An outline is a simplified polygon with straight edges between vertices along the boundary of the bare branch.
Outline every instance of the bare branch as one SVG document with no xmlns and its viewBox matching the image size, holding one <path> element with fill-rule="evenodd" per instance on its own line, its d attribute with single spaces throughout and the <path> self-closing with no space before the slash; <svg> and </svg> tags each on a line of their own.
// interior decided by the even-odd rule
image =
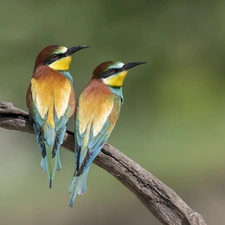
<svg viewBox="0 0 225 225">
<path fill-rule="evenodd" d="M 112 146 L 106 143 L 105 146 L 94 161 L 94 163 L 101 167 L 113 176 L 131 191 L 135 194 L 138 199 L 143 203 L 148 210 L 152 212 L 155 217 L 163 224 L 176 225 L 206 225 L 206 223 L 201 216 L 201 215 L 194 211 L 171 189 L 135 162 L 129 158 Z M 14 130 L 34 134 L 32 126 L 29 120 L 27 112 L 24 111 L 13 106 L 13 104 L 8 102 L 0 102 L 0 127 L 9 130 Z M 74 148 L 74 140 L 73 133 L 67 130 L 62 147 L 72 152 Z"/>
</svg>

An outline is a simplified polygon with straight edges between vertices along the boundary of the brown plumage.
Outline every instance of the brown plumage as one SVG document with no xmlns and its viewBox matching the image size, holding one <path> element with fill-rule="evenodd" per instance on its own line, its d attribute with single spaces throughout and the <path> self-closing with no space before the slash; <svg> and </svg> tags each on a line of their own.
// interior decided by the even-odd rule
<svg viewBox="0 0 225 225">
<path fill-rule="evenodd" d="M 44 60 L 48 58 L 51 54 L 59 48 L 61 47 L 58 45 L 51 45 L 49 46 L 48 46 L 41 50 L 39 54 L 38 54 L 36 58 L 34 70 L 35 70 L 36 67 L 43 65 Z"/>
<path fill-rule="evenodd" d="M 98 65 L 94 70 L 92 74 L 92 78 L 97 78 L 98 80 L 98 75 L 101 74 L 101 73 L 106 71 L 108 67 L 114 63 L 114 61 L 107 61 L 105 62 L 104 62 Z"/>
</svg>

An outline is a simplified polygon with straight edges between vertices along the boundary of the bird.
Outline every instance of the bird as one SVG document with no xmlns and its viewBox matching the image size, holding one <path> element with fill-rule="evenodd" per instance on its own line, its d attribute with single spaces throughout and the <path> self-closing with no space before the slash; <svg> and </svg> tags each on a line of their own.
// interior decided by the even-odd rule
<svg viewBox="0 0 225 225">
<path fill-rule="evenodd" d="M 41 50 L 41 52 L 37 55 L 32 77 L 29 84 L 26 95 L 26 102 L 29 113 L 29 117 L 33 127 L 42 157 L 41 162 L 41 166 L 48 176 L 49 188 L 51 188 L 53 179 L 56 171 L 58 171 L 62 168 L 60 160 L 59 151 L 60 146 L 63 142 L 63 140 L 69 118 L 74 114 L 75 108 L 75 93 L 73 87 L 73 79 L 69 71 L 69 69 L 72 59 L 72 54 L 80 50 L 90 47 L 85 45 L 77 46 L 69 48 L 57 45 L 50 45 Z"/>
<path fill-rule="evenodd" d="M 121 106 L 124 101 L 122 87 L 125 77 L 127 76 L 128 70 L 136 66 L 146 63 L 147 62 L 133 62 L 125 64 L 119 61 L 106 61 L 97 66 L 92 73 L 92 77 L 88 84 L 79 97 L 75 115 L 75 128 L 74 132 L 75 140 L 75 169 L 69 189 L 70 197 L 69 207 L 73 207 L 75 199 L 78 195 L 84 194 L 87 190 L 86 181 L 89 169 L 91 164 L 107 141 L 116 123 L 120 113 Z"/>
</svg>

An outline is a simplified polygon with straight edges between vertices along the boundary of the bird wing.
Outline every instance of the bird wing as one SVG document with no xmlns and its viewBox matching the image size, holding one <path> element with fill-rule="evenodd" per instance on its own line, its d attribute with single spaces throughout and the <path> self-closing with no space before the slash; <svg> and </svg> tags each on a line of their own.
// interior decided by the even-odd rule
<svg viewBox="0 0 225 225">
<path fill-rule="evenodd" d="M 111 94 L 107 97 L 103 95 L 97 99 L 97 97 L 93 99 L 91 96 L 82 96 L 80 97 L 77 110 L 75 130 L 76 145 L 75 149 L 76 169 L 77 175 L 83 173 L 90 165 L 94 159 L 100 151 L 105 143 L 109 137 L 112 131 L 119 116 L 120 109 L 121 105 L 121 98 L 114 94 Z"/>
<path fill-rule="evenodd" d="M 36 132 L 37 138 L 40 142 L 44 138 L 51 145 L 55 145 L 54 149 L 58 149 L 63 140 L 64 135 L 65 131 L 65 127 L 71 114 L 71 109 L 72 107 L 74 112 L 74 104 L 68 104 L 71 98 L 71 94 L 75 95 L 74 94 L 70 82 L 63 75 L 59 76 L 48 74 L 48 76 L 37 78 L 32 78 L 28 89 L 27 96 L 27 105 L 29 109 L 30 115 L 34 123 L 34 128 Z M 43 126 L 48 125 L 51 129 L 44 129 Z M 49 135 L 47 131 L 52 132 Z M 43 131 L 45 134 L 44 136 Z M 52 134 L 55 133 L 55 135 Z"/>
</svg>

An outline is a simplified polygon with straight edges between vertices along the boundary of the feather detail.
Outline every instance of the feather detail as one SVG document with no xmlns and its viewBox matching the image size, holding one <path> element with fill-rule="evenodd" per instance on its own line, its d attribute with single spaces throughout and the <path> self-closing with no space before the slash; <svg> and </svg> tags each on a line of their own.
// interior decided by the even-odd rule
<svg viewBox="0 0 225 225">
<path fill-rule="evenodd" d="M 72 181 L 69 188 L 69 193 L 71 194 L 70 199 L 69 207 L 73 207 L 76 196 L 83 195 L 87 190 L 86 185 L 86 181 L 89 170 L 89 168 L 88 167 L 85 171 L 85 172 L 78 176 L 74 175 L 72 179 Z"/>
<path fill-rule="evenodd" d="M 31 79 L 31 87 L 32 99 L 35 106 L 41 117 L 43 118 L 49 110 L 52 110 L 53 110 L 53 105 L 58 118 L 59 118 L 64 115 L 64 114 L 67 109 L 72 89 L 70 82 L 64 75 L 59 72 L 55 71 L 51 71 L 51 73 L 45 74 L 45 73 L 41 76 L 35 77 Z M 54 123 L 53 116 L 53 111 L 49 112 L 49 123 Z"/>
</svg>

